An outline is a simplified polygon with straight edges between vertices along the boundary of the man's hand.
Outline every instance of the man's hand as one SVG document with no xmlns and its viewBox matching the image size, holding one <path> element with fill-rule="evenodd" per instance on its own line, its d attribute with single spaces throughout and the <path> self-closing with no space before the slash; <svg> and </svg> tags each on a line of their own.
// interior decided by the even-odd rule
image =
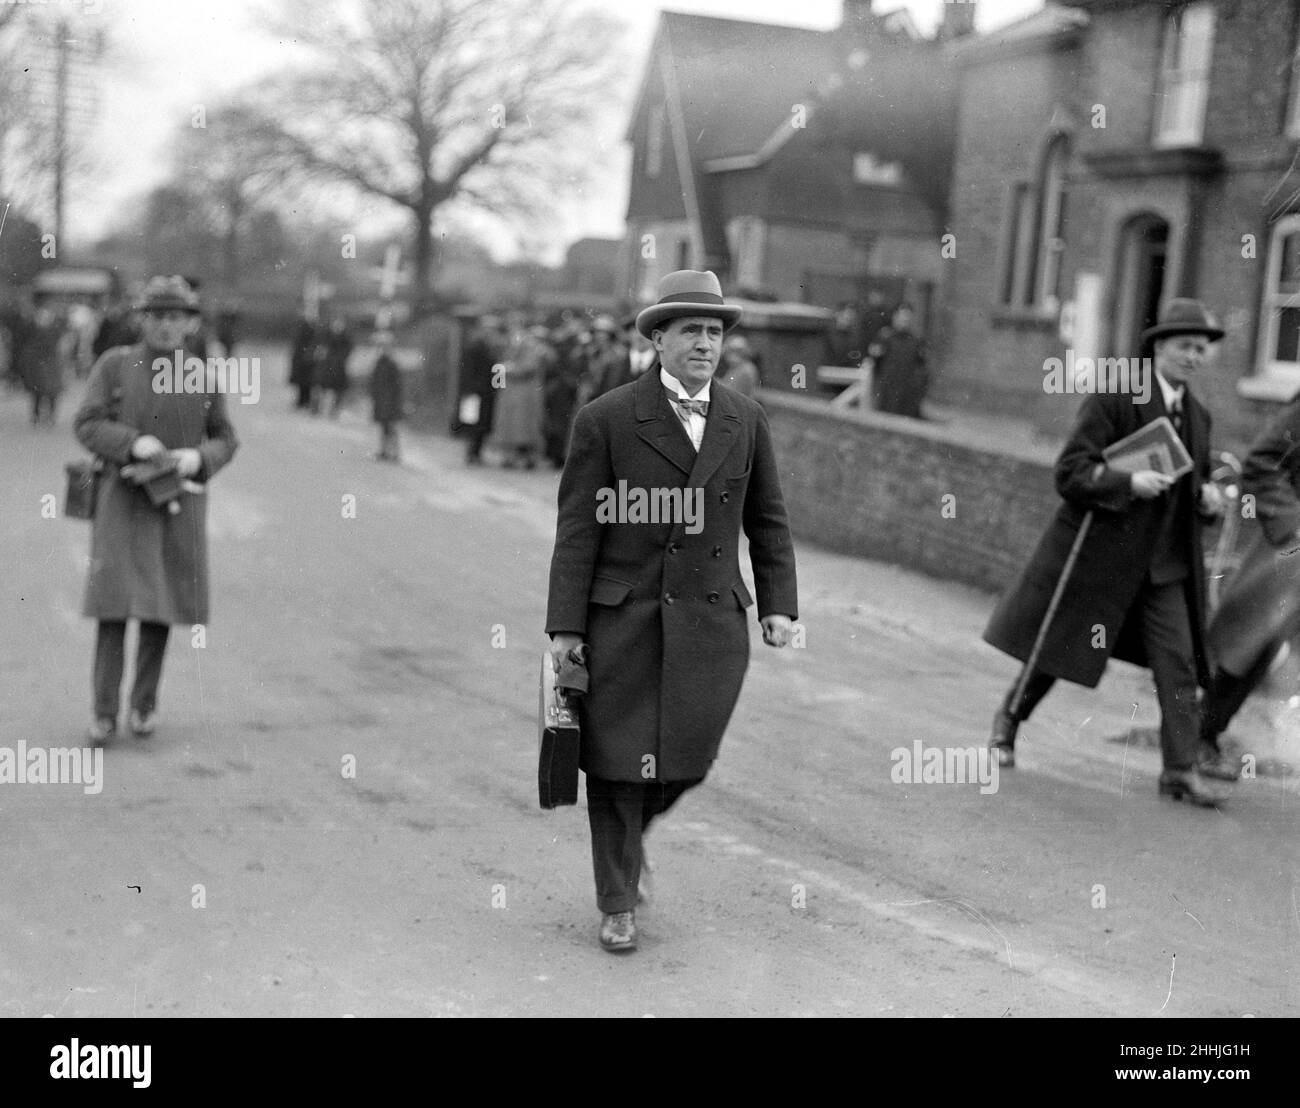
<svg viewBox="0 0 1300 1108">
<path fill-rule="evenodd" d="M 561 664 L 568 656 L 570 650 L 583 645 L 583 639 L 581 635 L 566 633 L 558 633 L 551 636 L 551 653 L 557 673 Z"/>
<path fill-rule="evenodd" d="M 143 434 L 134 440 L 131 446 L 131 456 L 140 460 L 148 460 L 156 457 L 166 452 L 166 448 L 160 440 L 151 435 Z"/>
<path fill-rule="evenodd" d="M 771 615 L 762 618 L 760 622 L 763 630 L 763 641 L 768 645 L 780 648 L 785 646 L 789 643 L 792 629 L 792 622 L 790 618 L 784 615 Z"/>
<path fill-rule="evenodd" d="M 1226 500 L 1218 485 L 1212 482 L 1206 482 L 1201 484 L 1200 509 L 1203 515 L 1215 518 L 1221 517 L 1226 509 Z"/>
<path fill-rule="evenodd" d="M 198 473 L 202 464 L 202 457 L 199 451 L 193 448 L 180 448 L 170 452 L 176 461 L 177 472 L 180 477 L 185 478 L 192 477 Z"/>
<path fill-rule="evenodd" d="M 1133 495 L 1143 499 L 1152 499 L 1166 492 L 1174 484 L 1174 479 L 1166 475 L 1153 470 L 1137 471 L 1131 475 L 1131 488 Z"/>
</svg>

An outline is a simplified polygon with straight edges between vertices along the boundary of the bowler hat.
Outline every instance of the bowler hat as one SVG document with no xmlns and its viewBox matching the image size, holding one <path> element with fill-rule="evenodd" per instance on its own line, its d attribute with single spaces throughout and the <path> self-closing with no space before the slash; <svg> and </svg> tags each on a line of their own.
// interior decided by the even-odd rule
<svg viewBox="0 0 1300 1108">
<path fill-rule="evenodd" d="M 723 298 L 719 280 L 712 271 L 679 270 L 665 275 L 659 283 L 659 299 L 657 303 L 642 310 L 636 317 L 636 329 L 647 339 L 669 319 L 685 316 L 708 316 L 720 318 L 726 330 L 730 330 L 739 320 L 742 310 L 739 306 L 726 304 Z"/>
<path fill-rule="evenodd" d="M 1146 329 L 1141 336 L 1141 345 L 1146 346 L 1156 340 L 1182 334 L 1200 334 L 1212 341 L 1220 340 L 1225 333 L 1215 322 L 1201 302 L 1190 298 L 1173 298 L 1165 305 L 1156 324 Z"/>
<path fill-rule="evenodd" d="M 179 310 L 198 314 L 200 310 L 198 298 L 192 287 L 182 276 L 155 276 L 148 281 L 140 301 L 134 305 L 134 309 L 147 312 L 156 311 Z"/>
</svg>

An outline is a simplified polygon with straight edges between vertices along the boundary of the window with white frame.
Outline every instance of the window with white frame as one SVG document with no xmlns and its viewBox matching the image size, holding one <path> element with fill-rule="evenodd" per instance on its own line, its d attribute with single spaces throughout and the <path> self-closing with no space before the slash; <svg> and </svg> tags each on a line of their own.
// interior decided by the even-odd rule
<svg viewBox="0 0 1300 1108">
<path fill-rule="evenodd" d="M 1166 147 L 1198 145 L 1202 142 L 1209 85 L 1214 33 L 1214 7 L 1208 0 L 1202 0 L 1174 9 L 1166 16 L 1160 80 L 1156 106 L 1156 122 L 1153 141 L 1156 146 Z"/>
<path fill-rule="evenodd" d="M 1059 288 L 1065 240 L 1066 177 L 1069 153 L 1069 138 L 1058 133 L 1049 142 L 1044 152 L 1037 183 L 1017 182 L 1012 185 L 1007 212 L 1003 267 L 1000 284 L 1000 302 L 1007 307 L 1052 312 L 1059 308 Z"/>
<path fill-rule="evenodd" d="M 1261 316 L 1261 337 L 1258 369 L 1261 375 L 1285 380 L 1300 387 L 1300 213 L 1281 218 L 1271 234 Z"/>
<path fill-rule="evenodd" d="M 1062 257 L 1065 247 L 1064 233 L 1066 190 L 1066 170 L 1069 152 L 1069 140 L 1063 135 L 1057 135 L 1050 143 L 1044 158 L 1039 195 L 1037 235 L 1035 245 L 1033 303 L 1046 311 L 1054 311 L 1060 306 L 1059 288 Z"/>
<path fill-rule="evenodd" d="M 657 178 L 662 170 L 666 116 L 664 104 L 659 104 L 650 109 L 648 118 L 645 169 L 646 177 Z"/>
<path fill-rule="evenodd" d="M 1289 138 L 1300 140 L 1300 41 L 1297 42 L 1293 52 L 1290 70 L 1290 89 L 1285 131 Z"/>
</svg>

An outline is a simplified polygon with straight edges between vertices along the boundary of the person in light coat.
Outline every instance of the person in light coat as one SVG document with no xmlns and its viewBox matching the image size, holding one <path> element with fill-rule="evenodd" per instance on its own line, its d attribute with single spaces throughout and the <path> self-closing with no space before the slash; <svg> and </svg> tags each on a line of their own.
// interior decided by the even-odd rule
<svg viewBox="0 0 1300 1108">
<path fill-rule="evenodd" d="M 130 698 L 130 728 L 138 738 L 153 733 L 159 686 L 170 625 L 206 625 L 209 615 L 206 521 L 208 483 L 231 459 L 239 446 L 223 397 L 209 374 L 204 391 L 175 391 L 153 363 L 162 358 L 173 362 L 177 348 L 183 351 L 199 320 L 198 299 L 182 277 L 151 279 L 140 306 L 144 339 L 140 344 L 107 350 L 93 367 L 74 423 L 77 440 L 106 464 L 98 489 L 91 538 L 91 561 L 82 614 L 98 622 L 92 685 L 94 722 L 87 737 L 95 745 L 107 744 L 117 733 L 127 620 L 139 621 L 136 671 Z M 132 476 L 136 464 L 171 464 L 188 489 L 167 505 L 157 505 Z"/>
</svg>

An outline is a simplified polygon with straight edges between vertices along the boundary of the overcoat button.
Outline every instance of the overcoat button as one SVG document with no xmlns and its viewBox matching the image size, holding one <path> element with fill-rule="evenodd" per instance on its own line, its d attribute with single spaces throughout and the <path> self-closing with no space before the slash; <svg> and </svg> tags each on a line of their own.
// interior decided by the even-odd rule
<svg viewBox="0 0 1300 1108">
<path fill-rule="evenodd" d="M 725 503 L 729 501 L 729 492 L 723 491 L 720 498 L 721 502 Z"/>
<path fill-rule="evenodd" d="M 670 593 L 666 593 L 664 598 L 665 604 L 673 604 L 676 598 L 674 594 Z"/>
<path fill-rule="evenodd" d="M 722 553 L 722 546 L 714 546 L 712 553 L 713 557 L 720 557 Z"/>
<path fill-rule="evenodd" d="M 720 594 L 716 591 L 712 591 L 707 594 L 707 599 L 709 603 L 717 603 L 720 598 Z"/>
<path fill-rule="evenodd" d="M 674 542 L 669 545 L 668 550 L 670 554 L 676 554 L 679 549 L 679 544 Z"/>
</svg>

